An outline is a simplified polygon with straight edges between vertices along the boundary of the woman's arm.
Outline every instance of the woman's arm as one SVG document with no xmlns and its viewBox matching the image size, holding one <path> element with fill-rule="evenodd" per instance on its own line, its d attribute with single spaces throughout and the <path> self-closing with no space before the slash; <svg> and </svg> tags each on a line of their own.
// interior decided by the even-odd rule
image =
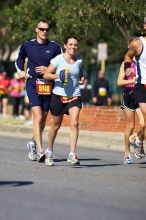
<svg viewBox="0 0 146 220">
<path fill-rule="evenodd" d="M 44 73 L 43 78 L 46 79 L 52 80 L 59 79 L 60 78 L 59 74 L 54 74 L 55 70 L 56 72 L 56 67 L 51 64 L 46 68 L 46 69 Z"/>
<path fill-rule="evenodd" d="M 124 62 L 121 63 L 123 64 L 121 64 L 119 73 L 117 81 L 118 86 L 123 86 L 131 83 L 131 84 L 135 82 L 135 78 L 128 80 L 125 79 L 124 64 Z"/>
</svg>

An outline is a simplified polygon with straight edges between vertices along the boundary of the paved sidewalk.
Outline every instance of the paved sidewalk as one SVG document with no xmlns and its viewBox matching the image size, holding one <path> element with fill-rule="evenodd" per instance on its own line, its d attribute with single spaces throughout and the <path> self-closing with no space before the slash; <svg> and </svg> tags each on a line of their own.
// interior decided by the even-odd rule
<svg viewBox="0 0 146 220">
<path fill-rule="evenodd" d="M 78 146 L 83 147 L 93 148 L 118 151 L 123 151 L 124 147 L 124 137 L 123 133 L 113 132 L 106 132 L 94 131 L 80 130 L 78 142 Z M 15 119 L 10 117 L 6 119 L 0 118 L 0 134 L 4 135 L 17 136 L 30 139 L 32 135 L 32 125 L 27 125 L 26 121 L 21 119 Z M 69 136 L 70 128 L 68 127 L 61 127 L 58 133 L 55 143 L 62 143 L 68 145 L 69 143 Z M 43 139 L 47 142 L 49 126 L 46 126 L 43 135 Z"/>
</svg>

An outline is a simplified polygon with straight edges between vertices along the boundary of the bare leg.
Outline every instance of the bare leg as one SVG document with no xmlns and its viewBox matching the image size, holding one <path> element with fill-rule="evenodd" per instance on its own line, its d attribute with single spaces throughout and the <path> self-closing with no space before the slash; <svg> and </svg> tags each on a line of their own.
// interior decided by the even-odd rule
<svg viewBox="0 0 146 220">
<path fill-rule="evenodd" d="M 2 107 L 3 111 L 2 109 L 3 113 L 2 111 L 4 117 L 5 116 L 7 115 L 7 108 L 8 102 L 8 98 L 3 98 L 2 103 Z"/>
<path fill-rule="evenodd" d="M 125 129 L 125 135 L 124 133 L 125 141 L 125 154 L 127 154 L 127 156 L 130 152 L 130 145 L 129 138 L 132 133 L 133 133 L 135 121 L 135 112 L 133 111 L 123 109 L 123 110 L 125 117 L 125 124 L 126 122 Z"/>
<path fill-rule="evenodd" d="M 45 127 L 47 117 L 48 113 L 49 112 L 46 112 L 42 111 L 42 118 L 41 129 L 42 133 Z"/>
<path fill-rule="evenodd" d="M 41 119 L 40 130 L 42 134 L 43 132 L 43 131 L 45 127 L 47 117 L 48 113 L 49 112 L 46 112 L 42 111 L 42 121 Z M 35 138 L 34 135 L 32 139 L 35 141 Z M 33 119 L 33 113 L 31 114 L 32 116 Z M 32 111 L 31 110 L 31 112 L 32 112 Z M 33 131 L 33 133 L 34 133 L 34 132 Z"/>
<path fill-rule="evenodd" d="M 79 121 L 79 118 L 80 108 L 75 106 L 76 107 L 73 107 L 69 109 L 70 121 L 71 130 L 70 133 L 70 152 L 74 153 L 76 149 L 76 147 L 79 131 L 78 125 Z"/>
<path fill-rule="evenodd" d="M 43 116 L 42 111 L 40 107 L 41 106 L 34 106 L 36 107 L 32 107 L 32 111 L 33 127 L 33 135 L 36 142 L 37 147 L 37 151 L 41 152 L 43 150 L 42 147 L 42 118 Z"/>
<path fill-rule="evenodd" d="M 139 103 L 140 108 L 142 112 L 144 119 L 144 138 L 146 141 L 146 103 Z"/>
<path fill-rule="evenodd" d="M 140 141 L 143 142 L 144 138 L 144 118 L 140 108 L 136 110 L 136 111 L 139 121 L 140 126 L 138 132 L 137 130 L 137 135 Z"/>
<path fill-rule="evenodd" d="M 53 147 L 56 136 L 59 129 L 62 123 L 63 117 L 63 115 L 59 116 L 53 116 L 53 121 L 49 131 L 48 146 L 53 152 Z"/>
</svg>

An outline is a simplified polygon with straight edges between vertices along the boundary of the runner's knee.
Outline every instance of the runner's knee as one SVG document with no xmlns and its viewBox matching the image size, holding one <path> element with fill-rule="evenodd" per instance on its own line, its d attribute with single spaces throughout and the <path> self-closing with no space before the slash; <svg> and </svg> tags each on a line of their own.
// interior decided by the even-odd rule
<svg viewBox="0 0 146 220">
<path fill-rule="evenodd" d="M 78 120 L 72 120 L 70 124 L 71 128 L 78 128 Z"/>
</svg>

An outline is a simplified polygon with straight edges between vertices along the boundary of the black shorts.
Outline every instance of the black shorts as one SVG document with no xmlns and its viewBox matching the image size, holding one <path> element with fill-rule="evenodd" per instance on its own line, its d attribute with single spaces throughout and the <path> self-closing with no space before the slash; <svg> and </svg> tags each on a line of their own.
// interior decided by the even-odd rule
<svg viewBox="0 0 146 220">
<path fill-rule="evenodd" d="M 122 93 L 121 108 L 124 109 L 125 109 L 129 110 L 134 111 L 139 108 L 139 107 L 138 103 L 133 94 L 133 90 L 131 91 L 126 91 L 126 90 L 122 92 Z"/>
<path fill-rule="evenodd" d="M 68 110 L 72 107 L 76 106 L 80 108 L 81 110 L 82 106 L 81 102 L 81 98 L 80 96 L 75 100 L 72 101 L 68 103 L 62 103 L 61 100 L 61 96 L 54 94 L 52 94 L 51 97 L 50 110 L 52 115 L 57 116 L 65 114 L 69 114 Z"/>
<path fill-rule="evenodd" d="M 136 85 L 133 91 L 133 94 L 138 103 L 146 103 L 146 83 L 145 85 L 143 84 L 136 84 Z"/>
<path fill-rule="evenodd" d="M 9 99 L 7 98 L 10 96 L 7 94 L 4 94 L 0 95 L 0 101 L 5 98 Z"/>
</svg>

